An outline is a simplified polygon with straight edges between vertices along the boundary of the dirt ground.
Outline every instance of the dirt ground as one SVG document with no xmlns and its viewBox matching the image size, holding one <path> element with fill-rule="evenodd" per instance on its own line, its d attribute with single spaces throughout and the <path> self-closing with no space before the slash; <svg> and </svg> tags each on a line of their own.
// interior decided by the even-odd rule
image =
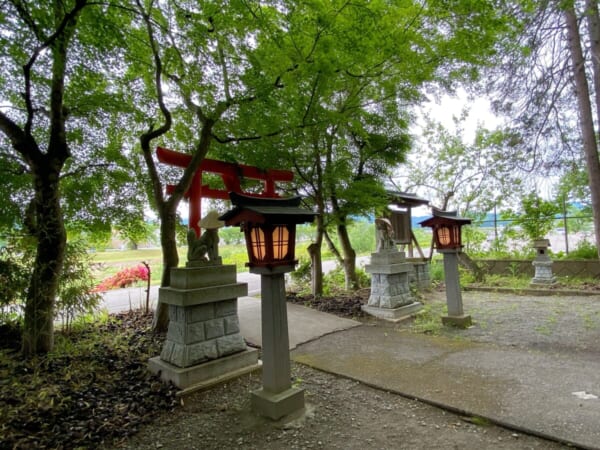
<svg viewBox="0 0 600 450">
<path fill-rule="evenodd" d="M 286 423 L 276 423 L 254 416 L 250 410 L 249 392 L 261 386 L 260 373 L 252 374 L 205 392 L 197 393 L 183 399 L 181 407 L 144 427 L 134 436 L 121 442 L 116 448 L 137 449 L 223 449 L 230 448 L 253 449 L 438 449 L 544 449 L 567 448 L 559 444 L 492 425 L 477 417 L 465 417 L 353 381 L 295 364 L 292 370 L 293 385 L 304 388 L 307 407 L 304 415 Z M 597 344 L 600 334 L 600 297 L 533 297 L 488 293 L 464 292 L 465 310 L 472 314 L 476 324 L 466 331 L 438 328 L 428 332 L 505 345 L 547 349 L 555 352 L 570 351 L 600 353 Z M 423 299 L 432 311 L 443 306 L 444 292 L 431 292 Z M 393 326 L 403 328 L 415 327 L 415 322 L 409 321 Z"/>
</svg>

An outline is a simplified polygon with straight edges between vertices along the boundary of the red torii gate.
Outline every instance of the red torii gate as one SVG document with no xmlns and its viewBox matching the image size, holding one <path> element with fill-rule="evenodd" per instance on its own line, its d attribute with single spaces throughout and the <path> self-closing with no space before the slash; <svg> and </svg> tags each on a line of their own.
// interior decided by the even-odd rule
<svg viewBox="0 0 600 450">
<path fill-rule="evenodd" d="M 233 192 L 260 197 L 274 198 L 279 196 L 275 190 L 275 181 L 289 182 L 293 180 L 293 171 L 272 169 L 262 170 L 256 167 L 247 165 L 230 163 L 209 159 L 204 159 L 194 174 L 191 185 L 185 195 L 189 202 L 189 227 L 194 229 L 197 236 L 200 236 L 200 229 L 198 223 L 201 217 L 201 202 L 202 198 L 222 199 L 229 200 L 229 192 Z M 192 160 L 191 155 L 178 152 L 157 146 L 156 154 L 160 162 L 177 167 L 186 168 Z M 241 188 L 241 178 L 263 180 L 263 192 L 259 194 L 251 193 L 244 193 Z M 202 172 L 214 173 L 219 175 L 223 181 L 226 189 L 215 189 L 202 184 Z M 172 193 L 175 187 L 167 184 L 167 193 Z"/>
</svg>

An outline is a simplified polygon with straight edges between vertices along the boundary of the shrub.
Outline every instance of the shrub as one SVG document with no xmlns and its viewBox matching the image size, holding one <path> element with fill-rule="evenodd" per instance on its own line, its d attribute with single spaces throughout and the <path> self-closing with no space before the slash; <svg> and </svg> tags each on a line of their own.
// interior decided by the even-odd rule
<svg viewBox="0 0 600 450">
<path fill-rule="evenodd" d="M 55 308 L 57 316 L 61 318 L 64 326 L 68 332 L 75 317 L 80 315 L 93 313 L 102 298 L 94 289 L 95 282 L 91 273 L 92 259 L 88 254 L 85 246 L 82 241 L 68 243 L 66 250 L 63 271 L 60 278 Z"/>
<path fill-rule="evenodd" d="M 24 304 L 29 278 L 29 273 L 22 259 L 13 247 L 2 247 L 0 250 L 0 323 L 5 323 L 19 321 L 21 317 L 21 310 Z"/>
<path fill-rule="evenodd" d="M 91 273 L 91 260 L 82 241 L 67 242 L 63 270 L 59 278 L 57 296 L 55 307 L 55 317 L 61 318 L 67 329 L 75 316 L 79 314 L 91 313 L 98 305 L 101 297 L 93 291 L 94 282 Z M 22 311 L 26 298 L 27 290 L 33 264 L 33 241 L 29 238 L 10 236 L 11 245 L 0 249 L 0 322 L 21 321 L 23 317 Z"/>
<path fill-rule="evenodd" d="M 569 252 L 569 254 L 564 256 L 564 259 L 598 259 L 598 252 L 597 247 L 593 244 L 586 240 L 582 240 L 584 241 L 579 242 L 575 250 Z"/>
<path fill-rule="evenodd" d="M 144 264 L 138 264 L 137 266 L 126 268 L 118 272 L 114 275 L 103 280 L 94 290 L 94 292 L 104 292 L 108 290 L 127 287 L 132 285 L 139 281 L 147 281 L 149 276 L 148 269 Z"/>
</svg>

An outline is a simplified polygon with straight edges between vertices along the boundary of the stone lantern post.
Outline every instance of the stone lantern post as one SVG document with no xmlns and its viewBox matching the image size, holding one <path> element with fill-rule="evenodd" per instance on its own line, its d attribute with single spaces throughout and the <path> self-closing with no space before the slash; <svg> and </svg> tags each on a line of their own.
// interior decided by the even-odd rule
<svg viewBox="0 0 600 450">
<path fill-rule="evenodd" d="M 451 325 L 463 328 L 469 327 L 472 322 L 470 315 L 465 315 L 463 310 L 462 297 L 460 286 L 458 267 L 458 253 L 462 250 L 461 233 L 461 226 L 471 223 L 470 219 L 458 217 L 456 211 L 444 211 L 434 208 L 433 211 L 433 217 L 420 223 L 424 227 L 431 227 L 433 231 L 433 235 L 436 248 L 438 252 L 443 254 L 448 315 L 442 317 L 442 322 L 446 325 Z"/>
<path fill-rule="evenodd" d="M 247 264 L 251 273 L 261 274 L 261 314 L 263 385 L 262 389 L 252 392 L 251 401 L 253 412 L 275 420 L 304 409 L 304 391 L 291 386 L 291 374 L 284 274 L 293 270 L 297 262 L 295 258 L 295 230 L 298 223 L 312 222 L 316 214 L 299 207 L 300 197 L 284 199 L 261 198 L 229 193 L 235 208 L 220 217 L 228 225 L 240 225 L 245 234 L 249 260 Z"/>
</svg>

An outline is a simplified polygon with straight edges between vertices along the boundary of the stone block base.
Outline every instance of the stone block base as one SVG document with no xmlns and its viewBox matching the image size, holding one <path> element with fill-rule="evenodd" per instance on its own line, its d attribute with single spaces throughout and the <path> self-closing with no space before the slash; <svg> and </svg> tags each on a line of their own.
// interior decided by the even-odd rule
<svg viewBox="0 0 600 450">
<path fill-rule="evenodd" d="M 444 325 L 448 326 L 452 326 L 460 328 L 469 328 L 472 324 L 472 319 L 470 315 L 463 315 L 461 316 L 442 316 L 441 320 Z"/>
<path fill-rule="evenodd" d="M 553 278 L 545 279 L 533 278 L 531 282 L 530 283 L 530 287 L 535 288 L 546 288 L 553 285 L 557 283 L 557 282 L 556 278 L 552 277 Z"/>
<path fill-rule="evenodd" d="M 211 385 L 219 383 L 229 376 L 233 377 L 233 375 L 239 376 L 245 373 L 258 369 L 260 365 L 258 361 L 258 349 L 248 348 L 241 352 L 228 356 L 186 368 L 177 367 L 157 357 L 149 358 L 148 367 L 153 374 L 159 374 L 161 379 L 166 382 L 171 382 L 180 389 L 186 389 L 198 384 Z"/>
<path fill-rule="evenodd" d="M 301 411 L 304 407 L 304 389 L 291 388 L 279 393 L 272 393 L 262 389 L 252 392 L 251 397 L 251 402 L 252 410 L 259 415 L 267 417 L 273 420 L 278 420 L 293 413 Z"/>
<path fill-rule="evenodd" d="M 396 308 L 383 308 L 366 305 L 362 305 L 361 309 L 366 313 L 386 321 L 395 322 L 399 322 L 412 316 L 423 308 L 423 305 L 419 302 L 414 302 L 410 304 Z"/>
</svg>

